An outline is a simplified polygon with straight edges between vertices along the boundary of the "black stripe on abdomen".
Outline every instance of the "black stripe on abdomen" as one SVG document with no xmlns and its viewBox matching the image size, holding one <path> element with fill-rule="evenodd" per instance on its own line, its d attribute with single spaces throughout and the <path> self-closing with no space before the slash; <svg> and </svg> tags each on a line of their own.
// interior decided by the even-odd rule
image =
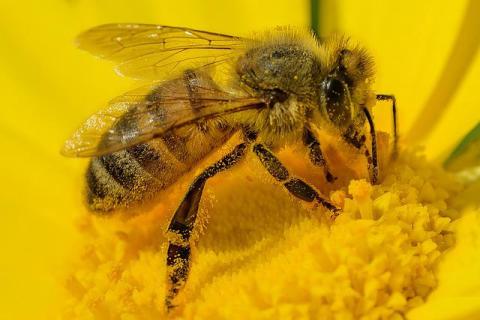
<svg viewBox="0 0 480 320">
<path fill-rule="evenodd" d="M 127 151 L 143 168 L 148 167 L 154 163 L 159 162 L 161 157 L 159 153 L 152 147 L 146 143 L 142 143 L 133 146 L 127 149 Z"/>
<path fill-rule="evenodd" d="M 92 201 L 91 197 L 95 197 L 101 199 L 105 198 L 108 192 L 104 186 L 102 184 L 98 176 L 97 176 L 93 167 L 93 161 L 90 162 L 85 175 L 88 189 L 89 203 Z"/>
<path fill-rule="evenodd" d="M 95 211 L 110 211 L 118 207 L 128 207 L 131 203 L 144 200 L 148 195 L 152 194 L 159 189 L 160 184 L 148 171 L 144 170 L 141 164 L 126 150 L 122 150 L 114 153 L 98 157 L 92 159 L 86 174 L 86 180 L 88 188 L 87 193 L 87 200 L 91 209 Z"/>
<path fill-rule="evenodd" d="M 87 201 L 91 210 L 98 211 L 107 212 L 112 210 L 119 204 L 123 202 L 126 196 L 126 190 L 116 181 L 112 177 L 106 170 L 102 162 L 97 158 L 92 158 L 86 172 L 87 196 Z"/>
<path fill-rule="evenodd" d="M 99 157 L 99 159 L 102 163 L 107 171 L 115 181 L 117 181 L 120 185 L 126 189 L 130 190 L 134 188 L 137 182 L 138 178 L 142 175 L 141 168 L 132 161 L 133 160 L 126 151 L 121 151 Z"/>
<path fill-rule="evenodd" d="M 168 131 L 163 134 L 161 138 L 168 150 L 179 162 L 184 163 L 188 162 L 190 155 L 187 146 L 188 138 L 180 136 L 173 131 Z"/>
<path fill-rule="evenodd" d="M 167 146 L 163 139 L 159 138 L 150 141 L 147 143 L 139 144 L 129 148 L 127 150 L 131 157 L 135 159 L 138 164 L 155 179 L 160 188 L 165 188 L 172 184 L 182 174 L 190 167 L 178 160 L 176 155 L 173 154 Z"/>
</svg>

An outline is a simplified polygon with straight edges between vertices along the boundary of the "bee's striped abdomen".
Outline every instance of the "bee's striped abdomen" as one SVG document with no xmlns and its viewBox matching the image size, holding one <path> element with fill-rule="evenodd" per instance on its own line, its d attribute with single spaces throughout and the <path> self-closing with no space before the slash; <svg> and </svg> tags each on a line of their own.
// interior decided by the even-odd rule
<svg viewBox="0 0 480 320">
<path fill-rule="evenodd" d="M 98 157 L 92 159 L 86 173 L 87 189 L 87 200 L 90 208 L 95 211 L 110 211 L 118 207 L 127 207 L 137 202 L 145 200 L 151 197 L 157 192 L 169 186 L 207 154 L 221 145 L 230 137 L 233 132 L 230 128 L 224 132 L 220 137 L 206 133 L 201 135 L 197 134 L 189 140 L 176 134 L 167 138 L 157 138 L 146 143 L 142 143 L 121 151 Z"/>
<path fill-rule="evenodd" d="M 146 143 L 139 144 L 124 150 L 92 159 L 86 175 L 87 183 L 87 200 L 91 209 L 95 211 L 110 211 L 118 207 L 124 207 L 152 196 L 156 192 L 169 186 L 182 174 L 188 169 L 188 165 L 181 163 L 171 154 L 159 138 Z"/>
<path fill-rule="evenodd" d="M 92 159 L 86 173 L 87 191 L 87 200 L 90 208 L 95 211 L 109 211 L 125 204 L 138 200 L 144 197 L 147 190 L 154 188 L 158 189 L 157 182 L 127 150 L 123 150 L 114 153 L 98 157 Z"/>
<path fill-rule="evenodd" d="M 90 208 L 95 211 L 109 211 L 121 207 L 128 207 L 153 197 L 157 192 L 171 185 L 183 174 L 194 166 L 209 153 L 223 144 L 234 133 L 234 128 L 228 125 L 224 120 L 218 118 L 207 120 L 201 119 L 197 122 L 167 131 L 155 139 L 129 147 L 123 150 L 93 158 L 86 173 L 87 189 L 87 200 Z M 187 110 L 194 115 L 201 102 L 202 95 L 195 89 L 201 85 L 206 90 L 214 85 L 208 80 L 192 71 L 185 71 L 185 77 L 173 80 L 160 86 L 150 93 L 146 99 L 149 103 L 141 109 L 141 114 L 150 121 L 165 121 L 174 112 Z M 136 122 L 131 120 L 130 114 L 139 110 L 130 110 L 115 125 L 112 130 L 126 135 L 135 134 L 141 124 L 142 118 L 136 118 Z M 173 92 L 188 99 L 172 100 L 171 96 Z M 168 105 L 164 102 L 164 98 L 168 100 Z"/>
</svg>

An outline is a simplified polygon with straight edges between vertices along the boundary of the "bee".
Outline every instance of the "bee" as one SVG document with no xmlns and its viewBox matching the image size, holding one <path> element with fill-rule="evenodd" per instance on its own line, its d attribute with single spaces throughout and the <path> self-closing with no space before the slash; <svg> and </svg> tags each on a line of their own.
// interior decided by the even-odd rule
<svg viewBox="0 0 480 320">
<path fill-rule="evenodd" d="M 367 155 L 371 182 L 376 184 L 378 177 L 376 136 L 371 110 L 375 100 L 392 100 L 395 147 L 397 134 L 395 99 L 393 95 L 374 95 L 371 86 L 374 75 L 372 58 L 362 47 L 351 45 L 346 38 L 338 36 L 319 41 L 312 34 L 289 27 L 278 28 L 250 38 L 239 37 L 181 27 L 141 24 L 109 24 L 96 27 L 81 34 L 77 40 L 79 47 L 97 56 L 117 63 L 116 70 L 120 75 L 151 81 L 147 85 L 113 99 L 106 108 L 91 116 L 66 142 L 63 149 L 64 156 L 91 157 L 85 176 L 87 204 L 92 211 L 105 214 L 121 209 L 135 207 L 154 198 L 156 194 L 170 186 L 209 154 L 218 149 L 234 134 L 241 132 L 243 141 L 195 178 L 171 219 L 168 230 L 173 236 L 168 242 L 167 260 L 169 287 L 166 297 L 166 307 L 171 308 L 175 297 L 187 279 L 190 261 L 190 240 L 204 186 L 209 178 L 238 164 L 248 152 L 253 152 L 268 173 L 292 195 L 306 202 L 318 202 L 335 215 L 339 210 L 309 184 L 291 175 L 286 167 L 275 155 L 276 150 L 295 141 L 307 146 L 310 162 L 323 169 L 327 182 L 335 180 L 322 152 L 320 141 L 315 136 L 313 128 L 332 127 L 346 142 Z M 368 132 L 372 146 L 366 146 Z"/>
</svg>

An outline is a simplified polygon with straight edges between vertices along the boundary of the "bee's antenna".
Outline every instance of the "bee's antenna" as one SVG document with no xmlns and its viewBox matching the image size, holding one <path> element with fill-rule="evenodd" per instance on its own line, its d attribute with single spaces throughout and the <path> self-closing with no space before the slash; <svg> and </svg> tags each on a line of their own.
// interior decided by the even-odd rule
<svg viewBox="0 0 480 320">
<path fill-rule="evenodd" d="M 363 110 L 369 123 L 370 129 L 371 139 L 372 145 L 371 149 L 372 155 L 372 184 L 376 184 L 378 180 L 378 176 L 379 170 L 378 165 L 377 150 L 376 133 L 373 120 L 369 111 L 367 108 L 363 107 Z"/>
<path fill-rule="evenodd" d="M 394 160 L 397 156 L 398 152 L 398 130 L 397 117 L 396 100 L 395 96 L 390 94 L 377 94 L 376 97 L 377 100 L 391 100 L 392 104 L 393 125 L 393 133 L 394 143 L 392 157 Z"/>
</svg>

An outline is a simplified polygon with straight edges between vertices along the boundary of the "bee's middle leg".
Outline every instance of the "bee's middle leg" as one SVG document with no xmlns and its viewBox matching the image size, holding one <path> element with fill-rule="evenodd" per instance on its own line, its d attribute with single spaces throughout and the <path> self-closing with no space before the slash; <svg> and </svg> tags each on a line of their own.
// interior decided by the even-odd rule
<svg viewBox="0 0 480 320">
<path fill-rule="evenodd" d="M 313 133 L 309 128 L 305 128 L 303 136 L 303 142 L 305 146 L 309 149 L 309 158 L 312 164 L 319 167 L 323 167 L 325 179 L 330 183 L 334 182 L 337 178 L 331 173 L 327 162 L 322 152 L 321 147 L 319 142 L 316 138 Z"/>
<path fill-rule="evenodd" d="M 227 170 L 239 161 L 244 155 L 247 147 L 247 143 L 243 143 L 236 146 L 233 151 L 228 154 L 220 160 L 206 169 L 195 179 L 175 213 L 168 228 L 169 236 L 169 242 L 167 256 L 167 270 L 170 283 L 165 302 L 168 310 L 174 307 L 172 301 L 183 286 L 188 276 L 190 256 L 190 238 L 197 215 L 199 204 L 206 181 L 218 173 Z"/>
<path fill-rule="evenodd" d="M 273 153 L 262 144 L 254 144 L 253 150 L 266 170 L 278 181 L 282 183 L 289 192 L 296 197 L 304 201 L 309 202 L 317 201 L 328 210 L 332 211 L 335 216 L 338 212 L 340 210 L 327 200 L 320 196 L 318 192 L 311 186 L 302 180 L 297 178 L 291 177 L 287 169 Z"/>
</svg>

